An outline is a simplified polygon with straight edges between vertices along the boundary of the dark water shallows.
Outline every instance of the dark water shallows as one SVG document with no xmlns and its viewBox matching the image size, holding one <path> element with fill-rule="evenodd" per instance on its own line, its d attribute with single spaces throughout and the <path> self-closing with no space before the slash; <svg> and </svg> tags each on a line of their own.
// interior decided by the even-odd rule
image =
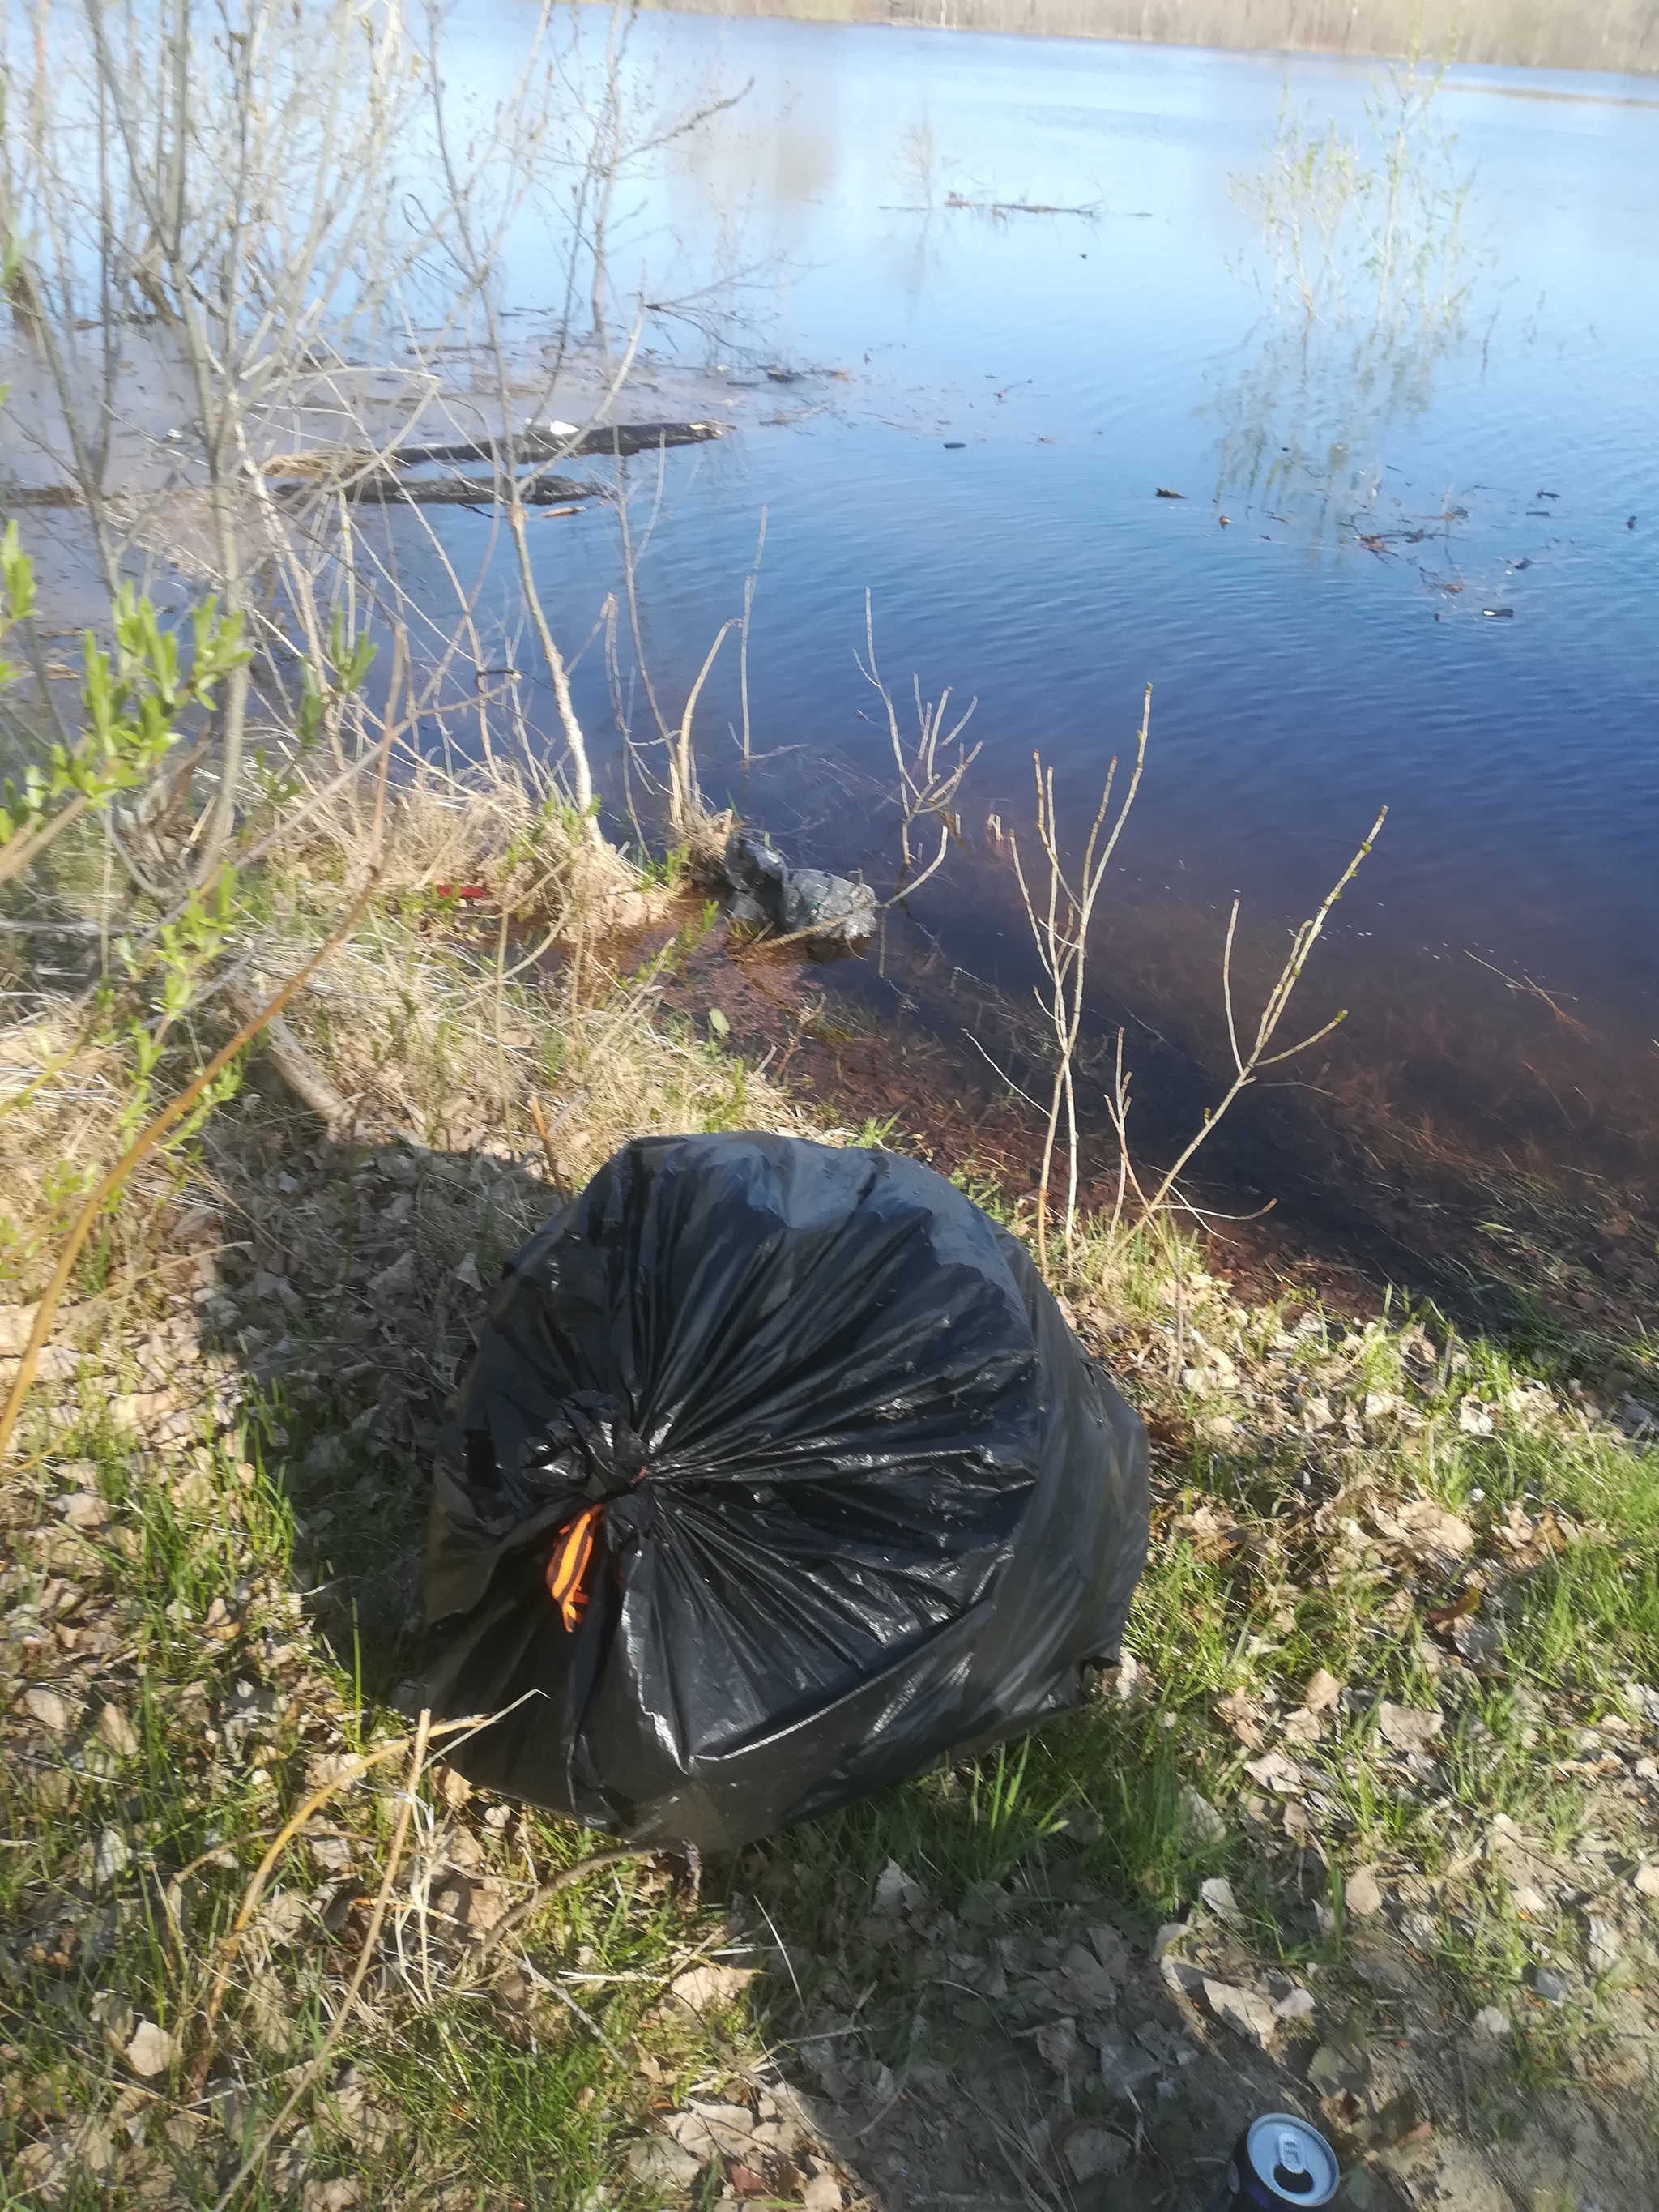
<svg viewBox="0 0 1659 2212">
<path fill-rule="evenodd" d="M 1032 745 L 1054 763 L 1067 811 L 1081 817 L 1153 683 L 1154 750 L 1110 916 L 1102 982 L 1144 1018 L 1202 1027 L 1228 899 L 1245 896 L 1247 960 L 1262 967 L 1385 802 L 1384 841 L 1334 921 L 1309 1007 L 1354 1006 L 1332 1079 L 1380 1067 L 1393 1122 L 1448 1115 L 1467 1141 L 1572 1146 L 1639 1139 L 1659 1055 L 1658 466 L 1651 433 L 1659 392 L 1659 102 L 1644 82 L 1467 70 L 1447 80 L 1406 151 L 1411 221 L 1379 311 L 1357 232 L 1344 300 L 1312 323 L 1273 286 L 1261 228 L 1235 185 L 1261 172 L 1280 109 L 1341 127 L 1381 161 L 1362 110 L 1376 77 L 1370 64 L 659 15 L 642 22 L 635 57 L 664 83 L 749 85 L 724 134 L 672 153 L 631 204 L 635 251 L 729 267 L 731 323 L 687 349 L 779 421 L 668 467 L 664 507 L 641 571 L 653 672 L 676 710 L 719 623 L 738 611 L 762 507 L 769 524 L 750 645 L 751 805 L 817 860 L 892 870 L 874 785 L 887 775 L 886 738 L 855 662 L 868 589 L 889 679 L 979 698 L 963 815 L 975 848 L 987 813 L 1027 820 Z M 916 902 L 952 961 L 1023 991 L 1029 960 L 1001 866 L 958 855 Z M 543 530 L 542 580 L 574 636 L 618 580 L 615 520 L 593 513 Z M 735 655 L 727 650 L 698 717 L 705 787 L 740 793 Z M 944 204 L 951 191 L 970 200 L 1092 205 L 1091 216 L 991 215 Z M 596 649 L 579 672 L 592 724 L 609 717 Z M 1413 290 L 1458 295 L 1426 315 Z M 808 373 L 769 388 L 764 363 Z"/>
</svg>

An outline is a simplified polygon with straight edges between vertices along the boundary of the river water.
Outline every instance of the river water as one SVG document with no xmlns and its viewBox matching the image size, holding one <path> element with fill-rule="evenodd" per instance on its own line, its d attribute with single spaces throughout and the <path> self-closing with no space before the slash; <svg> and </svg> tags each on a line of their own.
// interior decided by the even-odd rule
<svg viewBox="0 0 1659 2212">
<path fill-rule="evenodd" d="M 1382 838 L 1334 916 L 1304 987 L 1309 1022 L 1352 1009 L 1300 1103 L 1382 1166 L 1492 1163 L 1626 1181 L 1651 1172 L 1659 1030 L 1659 467 L 1652 433 L 1659 397 L 1659 90 L 1651 81 L 1462 69 L 1406 113 L 1375 63 L 660 15 L 643 19 L 629 64 L 659 87 L 743 90 L 723 126 L 671 149 L 635 187 L 615 255 L 718 279 L 682 330 L 685 363 L 729 387 L 748 427 L 715 448 L 670 456 L 639 580 L 647 659 L 672 720 L 720 624 L 739 611 L 763 510 L 767 526 L 748 650 L 751 763 L 744 776 L 733 640 L 711 672 L 696 723 L 704 791 L 746 804 L 799 856 L 894 882 L 896 820 L 885 720 L 857 665 L 869 592 L 883 667 L 908 717 L 909 675 L 975 707 L 959 847 L 894 925 L 882 960 L 825 971 L 833 989 L 917 1006 L 907 973 L 963 970 L 1023 1001 L 1034 971 L 1005 847 L 986 824 L 1029 825 L 1032 748 L 1054 768 L 1063 824 L 1087 826 L 1106 758 L 1126 743 L 1152 684 L 1152 742 L 1141 796 L 1103 903 L 1093 1020 L 1192 1076 L 1149 1091 L 1152 1150 L 1212 1091 L 1222 1054 L 1218 957 L 1234 893 L 1247 1000 L 1384 805 Z M 594 511 L 543 528 L 542 577 L 574 640 L 620 577 L 616 517 Z M 1335 159 L 1265 209 L 1261 181 L 1332 125 L 1379 174 L 1394 155 L 1394 236 L 1380 244 L 1388 194 L 1357 203 Z M 594 727 L 611 714 L 597 646 L 578 673 Z M 653 464 L 639 478 L 635 528 L 653 499 Z"/>
</svg>

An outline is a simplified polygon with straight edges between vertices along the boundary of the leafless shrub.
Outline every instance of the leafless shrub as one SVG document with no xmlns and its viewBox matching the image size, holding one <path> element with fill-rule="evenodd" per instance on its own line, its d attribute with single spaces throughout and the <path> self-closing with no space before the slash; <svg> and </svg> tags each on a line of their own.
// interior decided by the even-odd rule
<svg viewBox="0 0 1659 2212">
<path fill-rule="evenodd" d="M 1036 838 L 1046 875 L 1028 879 L 1014 833 L 1007 837 L 1023 904 L 1034 938 L 1043 981 L 1036 994 L 1052 1042 L 1054 1069 L 1036 1194 L 1036 1217 L 1039 1265 L 1047 1263 L 1048 1196 L 1062 1109 L 1067 1133 L 1067 1192 L 1062 1234 L 1069 1250 L 1076 1229 L 1079 1139 L 1073 1074 L 1084 1018 L 1088 939 L 1106 872 L 1136 798 L 1146 758 L 1150 724 L 1151 686 L 1146 687 L 1133 766 L 1118 811 L 1106 828 L 1119 762 L 1111 760 L 1074 889 L 1063 862 L 1051 770 L 1036 753 Z M 1128 1139 L 1131 1079 L 1124 1066 L 1122 1031 L 1117 1033 L 1113 1081 L 1105 1100 L 1119 1146 L 1117 1187 L 1109 1231 L 1125 1225 L 1127 1200 L 1134 1193 L 1136 1224 L 1155 1226 L 1172 1211 L 1197 1212 L 1181 1190 L 1182 1179 L 1237 1099 L 1267 1072 L 1307 1053 L 1346 1019 L 1346 1009 L 1291 1046 L 1276 1042 L 1297 989 L 1332 911 L 1374 845 L 1388 813 L 1383 807 L 1349 863 L 1310 917 L 1300 924 L 1252 1031 L 1242 1038 L 1234 996 L 1233 959 L 1240 902 L 1233 901 L 1223 949 L 1221 986 L 1233 1072 L 1220 1097 L 1161 1176 L 1143 1179 L 1134 1166 Z"/>
<path fill-rule="evenodd" d="M 908 893 L 920 888 L 943 863 L 951 836 L 960 833 L 954 804 L 965 775 L 981 749 L 978 743 L 964 753 L 959 740 L 978 703 L 973 700 L 948 731 L 945 728 L 951 695 L 947 686 L 936 702 L 923 700 L 919 675 L 912 675 L 917 732 L 908 746 L 902 737 L 894 696 L 879 672 L 874 642 L 872 598 L 866 590 L 866 659 L 859 661 L 860 671 L 881 699 L 898 779 L 902 868 L 898 889 Z M 940 825 L 938 852 L 913 876 L 912 831 L 929 816 Z M 955 760 L 940 757 L 953 744 L 957 747 Z"/>
<path fill-rule="evenodd" d="M 1019 855 L 1017 837 L 1010 834 L 1009 845 L 1024 904 L 1045 980 L 1040 996 L 1054 1034 L 1055 1064 L 1038 1182 L 1036 1215 L 1039 1266 L 1046 1265 L 1048 1188 L 1062 1104 L 1067 1119 L 1068 1165 L 1064 1236 L 1069 1248 L 1074 1231 L 1079 1168 L 1078 1130 L 1073 1070 L 1083 1018 L 1088 936 L 1099 893 L 1139 789 L 1148 742 L 1152 690 L 1146 686 L 1133 769 L 1116 817 L 1102 841 L 1119 763 L 1114 755 L 1085 848 L 1078 888 L 1074 890 L 1062 867 L 1052 769 L 1044 771 L 1040 754 L 1032 755 L 1036 790 L 1036 836 L 1047 870 L 1047 887 L 1034 897 Z"/>
</svg>

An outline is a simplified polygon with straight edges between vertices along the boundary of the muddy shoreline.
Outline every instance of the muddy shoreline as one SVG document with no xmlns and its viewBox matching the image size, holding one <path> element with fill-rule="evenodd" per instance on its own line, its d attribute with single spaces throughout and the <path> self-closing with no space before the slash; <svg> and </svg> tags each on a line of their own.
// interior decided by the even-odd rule
<svg viewBox="0 0 1659 2212">
<path fill-rule="evenodd" d="M 1241 1297 L 1264 1300 L 1297 1291 L 1362 1320 L 1408 1300 L 1431 1304 L 1457 1325 L 1510 1342 L 1601 1342 L 1613 1350 L 1638 1338 L 1659 1285 L 1659 1216 L 1644 1194 L 1626 1188 L 1613 1204 L 1564 1173 L 1549 1182 L 1462 1163 L 1368 1158 L 1362 1133 L 1271 1110 L 1245 1112 L 1224 1127 L 1189 1188 L 1200 1215 L 1188 1218 Z M 731 943 L 719 924 L 665 966 L 657 1000 L 663 1017 L 723 1046 L 791 1091 L 830 1124 L 917 1152 L 970 1188 L 991 1190 L 1029 1218 L 1042 1151 L 1042 1118 L 964 1048 L 965 1022 L 949 1033 L 937 1005 L 920 1002 L 913 978 L 860 992 L 851 980 L 871 981 L 866 963 Z M 1117 1190 L 1117 1141 L 1102 1115 L 1085 1119 L 1079 1193 L 1085 1210 L 1109 1215 Z M 606 963 L 624 971 L 665 949 L 665 929 L 623 939 Z M 958 970 L 955 1012 L 971 1012 Z M 986 991 L 981 1012 L 1006 1014 Z M 1150 1138 L 1141 1172 L 1159 1157 Z M 872 1003 L 884 988 L 890 1012 Z"/>
</svg>

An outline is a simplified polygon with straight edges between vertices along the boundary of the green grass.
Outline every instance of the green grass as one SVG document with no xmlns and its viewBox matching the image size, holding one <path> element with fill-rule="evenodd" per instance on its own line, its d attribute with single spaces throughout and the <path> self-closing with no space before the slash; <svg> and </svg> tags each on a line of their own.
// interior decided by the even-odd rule
<svg viewBox="0 0 1659 2212">
<path fill-rule="evenodd" d="M 707 1870 L 700 1897 L 659 1867 L 611 1869 L 556 1899 L 524 1929 L 524 1960 L 580 2003 L 586 2021 L 514 1963 L 459 1989 L 442 1955 L 428 1979 L 415 1917 L 405 1945 L 245 2201 L 325 2211 L 329 2181 L 444 2205 L 657 2207 L 624 2156 L 658 2111 L 754 2076 L 771 2041 L 801 2024 L 792 1975 L 772 1972 L 724 2010 L 696 2018 L 663 1993 L 688 1961 L 781 1938 L 806 2001 L 859 2007 L 868 2054 L 896 2067 L 969 2027 L 922 2004 L 862 1930 L 890 1863 L 964 1920 L 994 1891 L 1039 1925 L 1058 1897 L 1087 1883 L 1145 1934 L 1190 1911 L 1208 1875 L 1229 1877 L 1259 1959 L 1316 1966 L 1362 2021 L 1374 2001 L 1357 1969 L 1383 1931 L 1345 1912 L 1345 1882 L 1360 1869 L 1438 1883 L 1435 1941 L 1416 1962 L 1454 2022 L 1496 2001 L 1515 2019 L 1511 2066 L 1476 2084 L 1480 2125 L 1501 2130 L 1543 2086 L 1599 2063 L 1617 1990 L 1585 1971 L 1577 1923 L 1523 1922 L 1505 1882 L 1471 1851 L 1500 1814 L 1565 1862 L 1594 1826 L 1632 1857 L 1653 1851 L 1653 1817 L 1566 1768 L 1583 1726 L 1626 1711 L 1626 1684 L 1659 1682 L 1659 1452 L 1624 1441 L 1606 1416 L 1646 1354 L 1536 1332 L 1517 1343 L 1463 1338 L 1426 1308 L 1352 1323 L 1304 1299 L 1238 1304 L 1190 1243 L 1089 1232 L 1053 1268 L 1085 1335 L 1154 1426 L 1155 1535 L 1127 1637 L 1142 1671 L 1133 1696 L 1107 1691 L 1022 1741 L 942 1767 Z M 15 1719 L 28 1686 L 86 1676 L 96 1692 L 61 1739 L 19 1721 L 0 1781 L 0 2036 L 6 2081 L 0 2148 L 15 2203 L 49 2153 L 61 2204 L 171 2200 L 206 2211 L 325 2033 L 363 1925 L 361 1910 L 331 1929 L 325 1863 L 298 1840 L 273 1877 L 301 1911 L 292 1939 L 265 1932 L 238 1960 L 201 2098 L 195 2091 L 205 1978 L 260 1851 L 317 1764 L 403 1733 L 386 1701 L 417 1644 L 408 1607 L 432 1443 L 476 1301 L 447 1287 L 465 1260 L 485 1284 L 550 1195 L 509 1161 L 318 1148 L 256 1066 L 258 1097 L 228 1111 L 213 1171 L 243 1254 L 201 1311 L 208 1361 L 245 1391 L 237 1425 L 147 1451 L 113 1424 L 108 1401 L 146 1385 L 133 1346 L 170 1309 L 131 1273 L 143 1239 L 120 1224 L 96 1370 L 60 1429 L 42 1392 L 0 1493 L 12 1561 L 0 1586 L 5 1705 Z M 551 993 L 524 989 L 508 1007 L 532 1088 L 580 1070 L 605 1095 L 595 1147 L 636 1126 L 734 1127 L 784 1112 L 726 1044 L 643 1030 L 638 1005 L 597 1009 L 579 1049 Z M 383 916 L 371 949 L 394 981 L 380 1028 L 341 1044 L 415 1101 L 438 1144 L 457 1088 L 498 1063 L 477 1024 L 480 965 Z M 479 1799 L 453 1807 L 432 1773 L 421 1786 L 416 1854 L 477 1853 L 474 1872 L 513 1899 L 592 1846 L 567 1824 Z M 1347 1694 L 1295 1758 L 1310 1783 L 1299 1832 L 1249 1771 L 1322 1668 Z M 399 1778 L 394 1768 L 325 1810 L 368 1889 L 385 1863 Z M 1465 1519 L 1468 1554 L 1414 1560 L 1380 1537 L 1373 1513 L 1431 1499 Z M 1382 1701 L 1444 1712 L 1432 1773 L 1409 1777 L 1379 1733 Z M 171 2073 L 140 2084 L 105 2032 L 123 2006 L 180 2037 Z M 401 1198 L 422 1294 L 375 1316 L 360 1279 L 385 1264 Z M 1473 1672 L 1435 1621 L 1476 1576 L 1492 1662 Z M 1528 1969 L 1559 1953 L 1579 1968 L 1571 2004 L 1552 2011 L 1525 1997 Z M 58 1493 L 94 1486 L 108 1525 L 76 1537 L 58 1518 Z M 295 1295 L 256 1307 L 247 1279 L 280 1249 Z M 1520 1554 L 1504 1540 L 1512 1505 L 1555 1535 Z M 1219 1708 L 1235 1697 L 1261 1715 L 1262 1746 L 1243 1744 Z M 995 1188 L 971 1190 L 1016 1230 L 1027 1215 Z M 106 1880 L 94 1867 L 110 1836 L 129 1860 Z M 319 1017 L 309 1039 L 326 1056 L 337 1025 Z M 132 1732 L 95 1727 L 106 1696 Z M 94 1676 L 76 1655 L 106 1633 Z"/>
</svg>

